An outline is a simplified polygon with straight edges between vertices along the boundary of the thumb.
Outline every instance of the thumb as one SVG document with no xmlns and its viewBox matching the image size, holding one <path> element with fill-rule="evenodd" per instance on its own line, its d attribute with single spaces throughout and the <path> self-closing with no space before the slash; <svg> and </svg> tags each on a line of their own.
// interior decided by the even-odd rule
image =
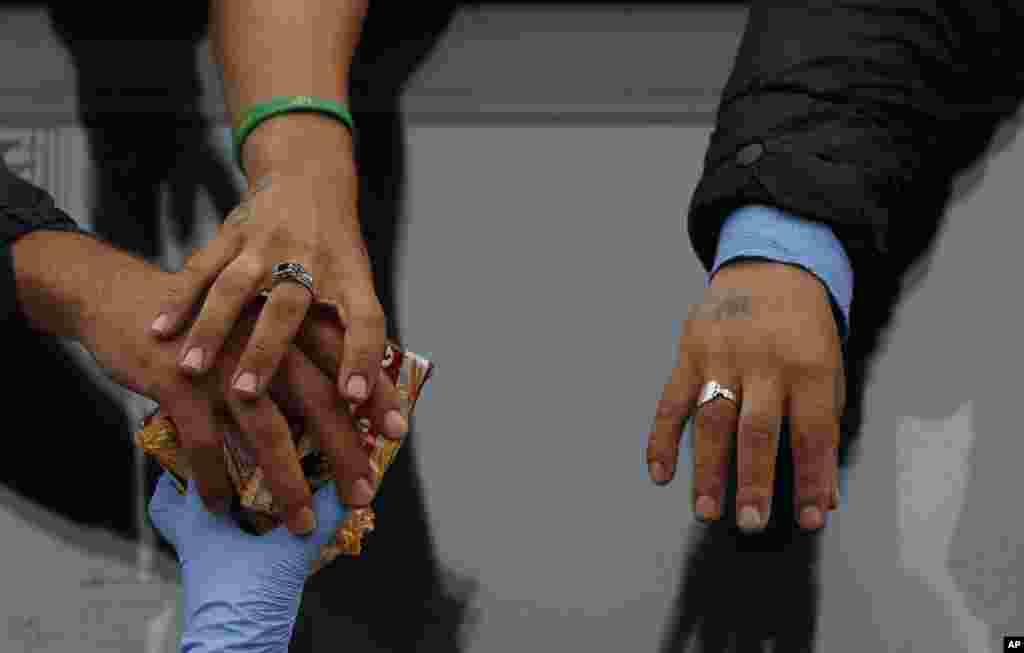
<svg viewBox="0 0 1024 653">
<path fill-rule="evenodd" d="M 178 534 L 177 529 L 184 511 L 186 497 L 182 495 L 170 473 L 165 471 L 159 479 L 154 493 L 149 503 L 148 512 L 151 521 L 160 534 L 178 549 Z"/>
<path fill-rule="evenodd" d="M 198 486 L 194 480 L 190 480 L 188 484 L 188 491 L 185 497 L 182 513 L 179 519 L 186 524 L 192 534 L 209 534 L 216 531 L 222 531 L 226 526 L 231 529 L 234 525 L 229 514 L 217 515 L 210 512 L 206 507 L 201 496 L 198 491 Z"/>
<path fill-rule="evenodd" d="M 317 519 L 317 528 L 309 538 L 309 548 L 318 553 L 320 548 L 330 540 L 343 520 L 350 514 L 351 508 L 340 503 L 337 496 L 334 480 L 330 482 L 317 491 L 313 498 L 313 506 Z"/>
</svg>

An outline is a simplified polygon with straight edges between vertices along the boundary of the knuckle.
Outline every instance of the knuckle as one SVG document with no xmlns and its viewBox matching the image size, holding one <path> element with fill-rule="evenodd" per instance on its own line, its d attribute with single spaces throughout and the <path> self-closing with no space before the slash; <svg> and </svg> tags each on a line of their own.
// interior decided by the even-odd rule
<svg viewBox="0 0 1024 653">
<path fill-rule="evenodd" d="M 182 268 L 179 273 L 188 279 L 195 280 L 203 276 L 205 272 L 200 265 L 200 257 L 198 256 L 199 250 L 195 250 L 184 262 Z"/>
<path fill-rule="evenodd" d="M 267 274 L 266 266 L 259 260 L 252 258 L 238 258 L 231 267 L 230 272 L 224 275 L 228 279 L 246 292 L 251 288 L 261 282 Z"/>
<path fill-rule="evenodd" d="M 814 379 L 821 379 L 832 378 L 838 374 L 842 374 L 842 362 L 839 357 L 825 351 L 821 348 L 812 347 L 801 344 L 801 346 L 783 357 L 790 368 L 802 377 Z"/>
<path fill-rule="evenodd" d="M 275 321 L 284 322 L 292 322 L 300 320 L 305 315 L 307 308 L 307 303 L 304 296 L 307 292 L 302 288 L 296 288 L 295 290 L 301 291 L 303 295 L 296 293 L 278 293 L 274 296 L 274 300 L 267 305 L 264 310 L 269 311 L 271 316 Z"/>
<path fill-rule="evenodd" d="M 688 401 L 675 397 L 664 397 L 659 400 L 657 407 L 657 416 L 665 418 L 682 419 L 686 414 L 688 410 Z"/>
<path fill-rule="evenodd" d="M 679 447 L 675 438 L 670 437 L 666 437 L 655 430 L 649 434 L 646 450 L 646 460 L 647 464 L 658 461 L 666 463 L 668 458 L 675 460 L 677 456 Z"/>
<path fill-rule="evenodd" d="M 247 297 L 250 293 L 252 288 L 255 284 L 248 272 L 240 269 L 234 269 L 223 274 L 217 281 L 217 289 L 221 295 L 233 298 Z"/>
<path fill-rule="evenodd" d="M 203 432 L 199 433 L 193 433 L 187 436 L 182 435 L 183 443 L 183 447 L 188 451 L 200 453 L 207 453 L 217 449 L 220 445 L 220 438 L 216 436 L 213 432 Z"/>
<path fill-rule="evenodd" d="M 188 277 L 183 278 L 178 278 L 168 285 L 165 296 L 166 303 L 171 306 L 177 306 L 186 302 L 190 294 L 190 287 Z"/>
<path fill-rule="evenodd" d="M 271 229 L 267 234 L 267 243 L 271 245 L 276 249 L 285 249 L 290 252 L 295 253 L 311 253 L 319 249 L 311 240 L 299 236 L 286 222 Z"/>
<path fill-rule="evenodd" d="M 705 465 L 696 465 L 694 471 L 694 488 L 701 494 L 707 494 L 713 496 L 719 496 L 724 493 L 725 486 L 720 469 L 716 466 Z"/>
<path fill-rule="evenodd" d="M 834 448 L 832 438 L 824 433 L 819 432 L 813 435 L 794 435 L 793 449 L 794 455 L 800 463 L 807 463 L 812 464 L 822 462 L 828 460 L 831 456 L 831 452 Z"/>
<path fill-rule="evenodd" d="M 279 356 L 276 355 L 277 345 L 264 339 L 250 341 L 246 353 L 247 361 L 253 364 L 262 365 L 266 365 Z"/>
<path fill-rule="evenodd" d="M 315 270 L 330 270 L 334 263 L 334 256 L 331 249 L 323 246 L 312 246 L 309 251 L 310 260 L 313 265 Z"/>
<path fill-rule="evenodd" d="M 362 328 L 382 334 L 386 331 L 388 321 L 383 309 L 378 305 L 359 309 L 353 316 L 353 321 L 358 323 Z"/>
<path fill-rule="evenodd" d="M 778 426 L 772 418 L 765 416 L 751 416 L 742 420 L 739 430 L 740 438 L 746 445 L 759 450 L 771 450 L 776 446 Z"/>
<path fill-rule="evenodd" d="M 796 484 L 799 489 L 799 497 L 804 500 L 824 492 L 828 484 L 830 477 L 817 467 L 798 469 L 795 475 Z"/>
<path fill-rule="evenodd" d="M 722 402 L 718 401 L 702 408 L 698 413 L 695 422 L 696 427 L 700 432 L 722 435 L 727 435 L 733 432 L 735 422 L 735 418 L 731 411 L 722 405 Z"/>
<path fill-rule="evenodd" d="M 715 444 L 706 444 L 698 448 L 694 463 L 694 470 L 696 475 L 712 475 L 718 477 L 726 474 L 728 470 L 728 446 L 723 446 L 720 442 Z"/>
</svg>

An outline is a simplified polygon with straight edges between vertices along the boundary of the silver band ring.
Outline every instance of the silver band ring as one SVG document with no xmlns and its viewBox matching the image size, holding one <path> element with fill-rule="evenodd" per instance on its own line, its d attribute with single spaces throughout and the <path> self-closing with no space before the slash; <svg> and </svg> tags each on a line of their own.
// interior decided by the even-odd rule
<svg viewBox="0 0 1024 653">
<path fill-rule="evenodd" d="M 721 397 L 738 404 L 737 394 L 731 390 L 714 381 L 709 381 L 703 387 L 697 403 L 697 408 L 717 398 Z"/>
<path fill-rule="evenodd" d="M 315 299 L 315 293 L 313 287 L 313 277 L 301 264 L 292 262 L 285 262 L 274 265 L 272 272 L 272 286 L 276 287 L 279 283 L 288 282 L 298 283 L 307 289 Z"/>
</svg>

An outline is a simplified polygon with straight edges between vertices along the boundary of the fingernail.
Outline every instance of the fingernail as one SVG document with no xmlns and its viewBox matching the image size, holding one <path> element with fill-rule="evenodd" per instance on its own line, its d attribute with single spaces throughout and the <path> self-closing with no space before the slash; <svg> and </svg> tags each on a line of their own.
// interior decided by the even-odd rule
<svg viewBox="0 0 1024 653">
<path fill-rule="evenodd" d="M 702 495 L 697 499 L 695 507 L 695 512 L 700 519 L 707 520 L 711 520 L 716 518 L 717 508 L 715 501 L 710 497 L 706 495 Z"/>
<path fill-rule="evenodd" d="M 355 504 L 361 506 L 369 504 L 372 500 L 374 496 L 374 491 L 369 482 L 365 479 L 359 479 L 355 484 L 353 488 L 352 499 Z"/>
<path fill-rule="evenodd" d="M 821 511 L 815 506 L 805 506 L 802 510 L 800 516 L 800 524 L 803 529 L 816 529 L 821 527 L 823 523 Z"/>
<path fill-rule="evenodd" d="M 202 367 L 204 357 L 204 353 L 202 349 L 197 347 L 194 347 L 188 351 L 186 356 L 183 361 L 184 366 L 195 371 L 200 371 Z"/>
<path fill-rule="evenodd" d="M 346 387 L 347 391 L 351 398 L 361 401 L 366 398 L 367 390 L 367 384 L 365 379 L 362 376 L 354 375 L 350 377 Z"/>
<path fill-rule="evenodd" d="M 408 430 L 408 423 L 398 410 L 389 410 L 385 416 L 385 428 L 389 435 L 396 438 L 405 435 Z"/>
<path fill-rule="evenodd" d="M 254 373 L 250 372 L 244 372 L 238 376 L 234 384 L 234 388 L 241 391 L 251 393 L 255 393 L 258 385 L 258 379 Z"/>
<path fill-rule="evenodd" d="M 293 519 L 290 530 L 294 533 L 300 535 L 307 535 L 313 532 L 316 528 L 317 523 L 315 515 L 309 506 L 301 508 Z"/>
<path fill-rule="evenodd" d="M 666 483 L 670 480 L 668 471 L 666 467 L 663 463 L 656 461 L 649 465 L 649 473 L 653 482 L 660 485 Z"/>
<path fill-rule="evenodd" d="M 762 520 L 760 512 L 753 506 L 744 506 L 741 510 L 738 520 L 738 524 L 741 529 L 748 532 L 757 530 L 762 527 Z"/>
<path fill-rule="evenodd" d="M 154 332 L 163 334 L 170 327 L 170 317 L 166 314 L 161 314 L 153 321 L 151 328 Z"/>
</svg>

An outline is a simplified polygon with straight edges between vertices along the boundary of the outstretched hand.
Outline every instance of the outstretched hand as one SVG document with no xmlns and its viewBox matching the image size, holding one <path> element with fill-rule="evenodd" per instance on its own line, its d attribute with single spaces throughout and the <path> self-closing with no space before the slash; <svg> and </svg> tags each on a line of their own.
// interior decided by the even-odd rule
<svg viewBox="0 0 1024 653">
<path fill-rule="evenodd" d="M 695 514 L 704 521 L 720 519 L 729 475 L 730 454 L 736 450 L 737 480 L 736 512 L 741 530 L 760 531 L 768 524 L 774 490 L 775 468 L 783 417 L 789 417 L 796 479 L 795 495 L 800 526 L 811 531 L 824 526 L 827 512 L 838 507 L 838 449 L 841 417 L 845 401 L 845 383 L 840 338 L 826 288 L 813 274 L 793 265 L 763 261 L 742 261 L 723 266 L 713 278 L 703 302 L 694 307 L 686 321 L 679 347 L 679 359 L 659 403 L 645 455 L 653 482 L 664 485 L 674 478 L 684 424 L 693 417 L 695 440 L 693 503 Z M 697 407 L 702 387 L 712 380 L 736 393 L 737 403 L 722 397 Z"/>
</svg>

